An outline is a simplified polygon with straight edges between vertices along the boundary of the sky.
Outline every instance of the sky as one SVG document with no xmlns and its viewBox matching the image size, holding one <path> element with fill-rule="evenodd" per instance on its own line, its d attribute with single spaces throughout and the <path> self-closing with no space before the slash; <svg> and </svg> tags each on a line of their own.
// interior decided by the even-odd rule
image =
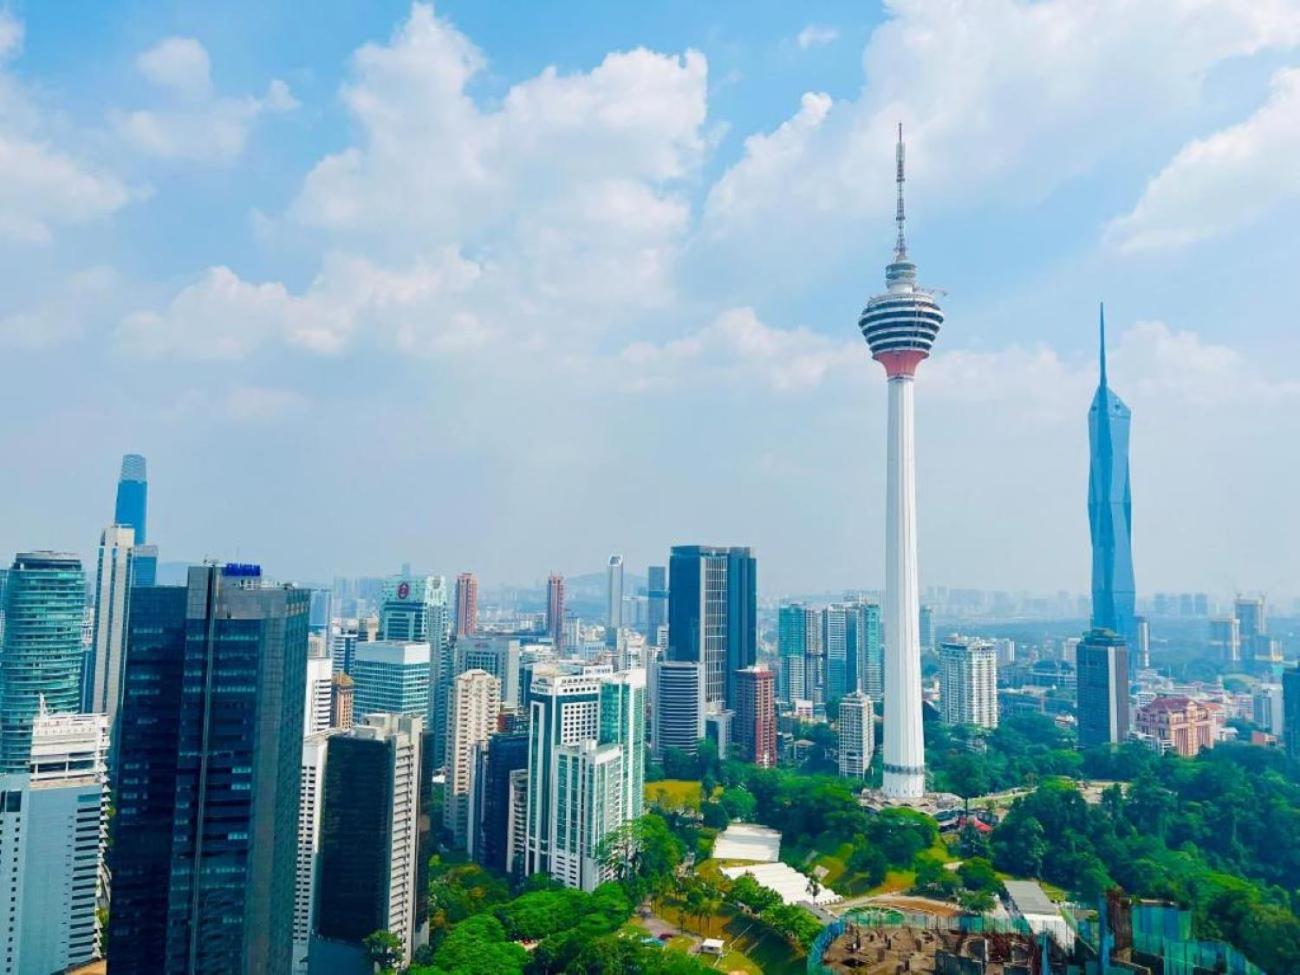
<svg viewBox="0 0 1300 975">
<path fill-rule="evenodd" d="M 1300 596 L 1300 375 L 1294 279 L 1300 256 L 1300 0 L 893 0 L 887 3 L 492 2 L 263 4 L 107 0 L 70 16 L 58 4 L 10 3 L 0 22 L 0 552 L 52 547 L 91 555 L 110 508 L 121 454 L 148 455 L 151 536 L 164 559 L 241 558 L 285 579 L 392 573 L 403 561 L 449 573 L 473 568 L 488 585 L 597 571 L 616 550 L 637 573 L 679 543 L 752 544 L 765 594 L 880 586 L 883 575 L 885 381 L 855 327 L 892 251 L 894 128 L 907 133 L 909 248 L 924 284 L 940 288 L 947 321 L 916 388 L 921 585 L 1084 592 L 1088 578 L 1086 413 L 1097 378 L 1097 304 L 1106 301 L 1112 385 L 1133 409 L 1134 556 L 1139 592 L 1255 590 Z"/>
</svg>

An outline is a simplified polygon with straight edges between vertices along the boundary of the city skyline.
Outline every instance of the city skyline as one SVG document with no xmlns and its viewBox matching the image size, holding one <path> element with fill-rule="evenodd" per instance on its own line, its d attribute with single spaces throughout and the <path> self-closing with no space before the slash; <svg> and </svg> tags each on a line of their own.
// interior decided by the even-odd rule
<svg viewBox="0 0 1300 975">
<path fill-rule="evenodd" d="M 949 18 L 933 3 L 863 13 L 843 4 L 660 16 L 604 10 L 568 36 L 536 10 L 509 25 L 470 4 L 323 4 L 313 22 L 287 30 L 286 11 L 258 11 L 267 37 L 303 37 L 247 48 L 248 5 L 221 19 L 173 14 L 143 1 L 129 31 L 108 12 L 94 43 L 37 6 L 5 17 L 3 73 L 30 116 L 3 132 L 84 176 L 86 193 L 64 209 L 17 181 L 15 221 L 0 234 L 14 270 L 0 324 L 13 405 L 0 422 L 0 450 L 24 459 L 0 522 L 0 547 L 89 550 L 110 514 L 86 493 L 131 450 L 151 459 L 150 538 L 167 538 L 169 558 L 246 557 L 296 579 L 375 573 L 413 557 L 505 580 L 517 547 L 539 552 L 534 575 L 595 565 L 612 550 L 643 566 L 683 537 L 755 547 L 773 591 L 880 586 L 878 520 L 840 523 L 821 514 L 884 507 L 863 440 L 884 423 L 840 311 L 862 301 L 862 270 L 885 256 L 866 231 L 887 217 L 888 191 L 862 175 L 888 164 L 888 131 L 902 118 L 921 163 L 914 174 L 930 273 L 952 290 L 944 305 L 964 323 L 929 365 L 935 392 L 918 405 L 922 582 L 1086 590 L 1087 531 L 1079 522 L 1081 413 L 1095 380 L 1090 309 L 1104 293 L 1112 312 L 1112 377 L 1134 410 L 1135 557 L 1151 590 L 1287 590 L 1300 555 L 1272 542 L 1300 530 L 1300 512 L 1286 502 L 1300 388 L 1282 366 L 1300 350 L 1273 289 L 1224 289 L 1221 281 L 1275 278 L 1296 259 L 1294 181 L 1270 176 L 1294 137 L 1294 76 L 1278 69 L 1300 38 L 1300 15 L 1280 5 L 1247 19 L 1216 2 L 1195 23 L 1175 4 L 1151 3 L 1137 19 L 1110 5 L 1004 4 L 995 16 Z M 996 78 L 955 76 L 917 46 L 933 30 L 960 63 L 1006 63 Z M 433 145 L 443 138 L 465 145 L 511 214 Z M 1003 57 L 1078 33 L 1098 38 L 1064 61 Z M 551 113 L 567 97 L 610 107 L 560 127 Z M 386 457 L 358 479 L 352 465 L 319 462 L 332 449 Z M 1249 478 L 1201 462 L 1206 450 L 1253 458 Z M 1105 94 L 1114 85 L 1142 95 L 1117 119 Z M 1201 192 L 1250 205 L 1190 209 L 1179 201 Z M 366 533 L 325 538 L 319 525 L 363 520 Z M 1064 93 L 1043 82 L 1060 69 L 1085 81 Z M 627 477 L 651 460 L 674 478 Z M 390 101 L 391 120 L 366 113 L 371 98 Z M 216 146 L 192 135 L 228 120 Z M 458 377 L 491 372 L 493 384 L 465 384 Z M 503 159 L 500 140 L 530 148 Z M 1212 520 L 1232 500 L 1232 525 Z M 717 436 L 694 436 L 699 415 Z"/>
</svg>

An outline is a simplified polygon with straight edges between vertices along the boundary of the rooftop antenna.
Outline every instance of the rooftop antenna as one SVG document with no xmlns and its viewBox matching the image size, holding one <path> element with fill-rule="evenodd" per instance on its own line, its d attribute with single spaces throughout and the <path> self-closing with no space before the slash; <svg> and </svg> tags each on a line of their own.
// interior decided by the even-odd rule
<svg viewBox="0 0 1300 975">
<path fill-rule="evenodd" d="M 905 261 L 907 256 L 904 232 L 905 216 L 904 201 L 905 163 L 905 148 L 903 140 L 903 127 L 901 121 L 898 125 L 898 140 L 896 152 L 897 171 L 896 175 L 897 191 L 897 199 L 896 220 L 898 227 L 898 233 L 895 251 L 895 262 Z"/>
</svg>

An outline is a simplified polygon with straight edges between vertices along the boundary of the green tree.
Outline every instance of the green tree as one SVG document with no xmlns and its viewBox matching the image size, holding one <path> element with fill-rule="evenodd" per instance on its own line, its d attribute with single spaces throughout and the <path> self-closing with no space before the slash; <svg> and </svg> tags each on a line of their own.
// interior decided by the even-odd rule
<svg viewBox="0 0 1300 975">
<path fill-rule="evenodd" d="M 378 930 L 363 938 L 363 948 L 368 962 L 383 975 L 395 972 L 398 965 L 402 963 L 403 947 L 401 939 L 389 930 Z"/>
</svg>

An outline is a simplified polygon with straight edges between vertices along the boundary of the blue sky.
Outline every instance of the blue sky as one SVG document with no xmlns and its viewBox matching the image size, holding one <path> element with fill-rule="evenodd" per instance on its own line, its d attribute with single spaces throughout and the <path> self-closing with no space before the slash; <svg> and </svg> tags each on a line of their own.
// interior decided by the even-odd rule
<svg viewBox="0 0 1300 975">
<path fill-rule="evenodd" d="M 140 450 L 152 463 L 153 531 L 167 558 L 256 557 L 282 577 L 387 572 L 402 561 L 511 583 L 591 570 L 617 549 L 641 567 L 681 541 L 754 544 L 766 592 L 880 585 L 884 387 L 854 327 L 890 253 L 893 124 L 909 132 L 909 239 L 924 282 L 945 288 L 948 323 L 918 388 L 922 583 L 1079 592 L 1087 584 L 1086 411 L 1095 377 L 1096 304 L 1108 302 L 1114 384 L 1134 410 L 1135 560 L 1140 591 L 1192 589 L 1300 594 L 1294 444 L 1300 431 L 1300 347 L 1288 285 L 1300 254 L 1300 5 L 1293 0 L 898 1 L 881 8 L 856 4 L 343 3 L 289 4 L 105 3 L 71 18 L 54 4 L 11 4 L 0 24 L 0 363 L 0 447 L 7 466 L 0 548 L 61 547 L 89 553 L 109 510 L 117 457 Z"/>
</svg>

